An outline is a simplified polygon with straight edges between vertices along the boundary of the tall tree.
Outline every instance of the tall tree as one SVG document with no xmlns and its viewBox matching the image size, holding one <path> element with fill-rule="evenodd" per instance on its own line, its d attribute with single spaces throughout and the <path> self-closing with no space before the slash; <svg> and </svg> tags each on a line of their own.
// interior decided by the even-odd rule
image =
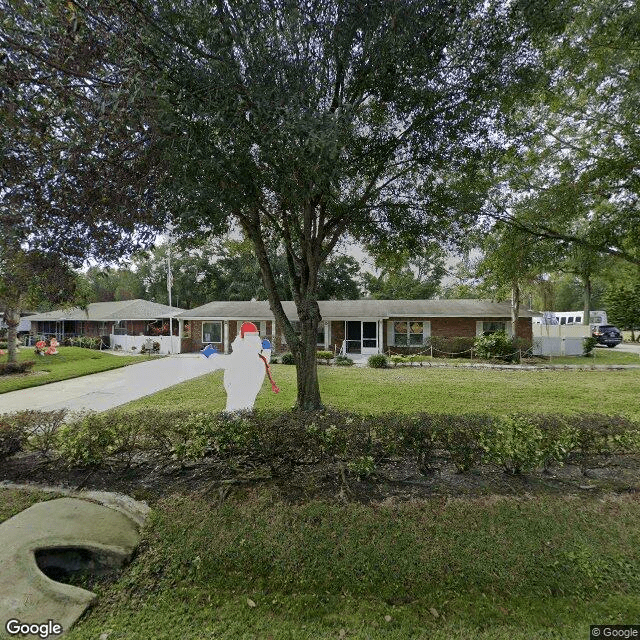
<svg viewBox="0 0 640 640">
<path fill-rule="evenodd" d="M 492 290 L 492 296 L 498 299 L 509 297 L 511 302 L 511 313 L 512 335 L 517 336 L 517 326 L 523 294 L 523 286 L 532 284 L 541 274 L 550 269 L 557 254 L 557 246 L 550 242 L 532 242 L 529 234 L 521 231 L 516 227 L 500 223 L 485 240 L 483 248 L 485 253 L 478 266 L 478 275 L 483 277 L 485 290 Z"/>
<path fill-rule="evenodd" d="M 26 308 L 35 308 L 44 302 L 58 304 L 74 300 L 82 302 L 76 295 L 82 290 L 77 287 L 78 275 L 54 254 L 37 251 L 25 251 L 20 248 L 10 247 L 11 254 L 8 259 L 4 259 L 4 253 L 7 249 L 6 245 L 0 245 L 0 307 L 7 325 L 8 362 L 16 362 L 17 358 L 16 344 L 17 330 L 21 316 L 20 312 Z"/>
<path fill-rule="evenodd" d="M 362 276 L 363 285 L 370 296 L 379 299 L 428 299 L 436 297 L 440 291 L 440 283 L 446 272 L 445 263 L 445 253 L 439 245 L 423 249 L 420 253 L 411 256 L 400 253 L 395 253 L 384 257 L 380 256 L 376 261 L 376 267 L 380 268 L 381 272 L 379 276 L 366 272 Z"/>
<path fill-rule="evenodd" d="M 226 239 L 222 241 L 208 240 L 199 245 L 187 247 L 175 246 L 172 251 L 173 301 L 177 306 L 192 308 L 214 300 L 236 300 L 267 299 L 267 292 L 262 279 L 259 264 L 250 241 Z M 321 267 L 318 277 L 318 299 L 353 299 L 359 297 L 358 278 L 359 266 L 356 260 L 348 256 L 334 255 Z M 144 289 L 144 296 L 156 302 L 168 304 L 167 283 L 167 247 L 164 243 L 143 254 L 139 254 L 134 258 L 135 273 L 127 272 L 138 281 Z M 269 254 L 276 273 L 277 291 L 281 299 L 291 299 L 292 295 L 287 276 L 286 258 L 283 251 L 271 248 Z M 113 291 L 111 299 L 115 297 L 116 282 L 112 286 Z"/>
<path fill-rule="evenodd" d="M 319 308 L 317 304 L 320 268 L 347 234 L 387 253 L 393 248 L 415 250 L 427 241 L 448 241 L 479 209 L 485 192 L 480 170 L 497 141 L 498 113 L 515 95 L 514 87 L 526 85 L 535 59 L 527 42 L 528 19 L 519 4 L 501 0 L 283 0 L 174 3 L 168 0 L 115 0 L 84 7 L 79 2 L 67 3 L 69 15 L 60 16 L 47 4 L 37 14 L 21 5 L 13 9 L 11 47 L 31 55 L 31 62 L 49 70 L 62 66 L 51 54 L 51 33 L 61 35 L 55 19 L 63 17 L 80 43 L 95 44 L 103 61 L 97 79 L 85 82 L 78 109 L 75 121 L 105 131 L 105 149 L 127 150 L 126 158 L 143 181 L 159 177 L 137 205 L 150 201 L 173 210 L 178 231 L 186 235 L 219 234 L 235 220 L 253 244 L 272 311 L 282 326 L 297 363 L 298 408 L 311 409 L 321 406 L 315 358 Z M 301 324 L 301 335 L 296 335 L 283 310 L 268 245 L 271 238 L 283 243 L 291 289 Z M 77 71 L 65 63 L 63 94 L 77 82 Z M 550 3 L 541 3 L 542 14 Z"/>
<path fill-rule="evenodd" d="M 10 331 L 24 304 L 60 304 L 64 298 L 73 299 L 74 293 L 69 267 L 82 265 L 89 256 L 116 260 L 133 248 L 149 242 L 158 216 L 158 203 L 147 197 L 152 174 L 148 157 L 135 151 L 148 144 L 148 137 L 127 126 L 130 119 L 116 116 L 131 114 L 135 106 L 135 91 L 124 101 L 115 99 L 114 86 L 122 87 L 122 76 L 104 64 L 105 41 L 97 39 L 95 32 L 84 24 L 75 3 L 0 2 L 0 156 L 0 307 L 6 310 Z M 108 129 L 103 123 L 105 113 L 112 114 L 112 124 Z"/>
<path fill-rule="evenodd" d="M 624 329 L 631 330 L 631 340 L 640 340 L 640 333 L 636 339 L 635 331 L 640 330 L 640 277 L 634 283 L 622 284 L 618 284 L 611 287 L 606 294 L 608 321 Z"/>
<path fill-rule="evenodd" d="M 640 5 L 623 1 L 595 0 L 569 0 L 558 7 L 571 19 L 558 22 L 558 28 L 539 32 L 536 42 L 539 58 L 546 71 L 536 88 L 510 112 L 508 126 L 511 142 L 486 214 L 496 219 L 506 221 L 534 234 L 619 257 L 636 265 L 640 263 L 640 175 L 637 170 L 640 160 L 640 132 L 637 126 L 637 106 L 640 102 L 640 51 L 639 44 Z M 523 220 L 516 217 L 514 205 L 540 213 Z"/>
</svg>

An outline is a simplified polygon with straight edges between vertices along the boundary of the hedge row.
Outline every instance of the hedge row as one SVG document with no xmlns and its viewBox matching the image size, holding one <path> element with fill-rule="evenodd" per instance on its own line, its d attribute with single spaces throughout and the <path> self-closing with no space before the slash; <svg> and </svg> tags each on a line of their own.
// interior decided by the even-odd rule
<svg viewBox="0 0 640 640">
<path fill-rule="evenodd" d="M 29 411 L 2 416 L 0 420 L 0 457 L 7 457 L 22 449 L 33 450 L 56 457 L 70 465 L 100 465 L 113 458 L 132 464 L 138 457 L 184 461 L 208 458 L 233 464 L 242 458 L 269 465 L 274 475 L 284 466 L 330 461 L 344 463 L 360 475 L 371 473 L 382 460 L 399 457 L 415 459 L 421 471 L 427 473 L 436 461 L 450 462 L 461 473 L 485 464 L 498 465 L 511 474 L 531 471 L 570 461 L 580 465 L 584 473 L 592 456 L 640 453 L 640 423 L 621 417 L 586 414 L 572 416 L 515 414 L 507 416 L 418 414 L 411 416 L 393 413 L 371 416 L 329 410 L 312 414 L 268 411 L 235 414 L 145 410 L 133 413 L 103 414 L 87 413 L 66 424 L 64 411 L 48 412 Z"/>
</svg>

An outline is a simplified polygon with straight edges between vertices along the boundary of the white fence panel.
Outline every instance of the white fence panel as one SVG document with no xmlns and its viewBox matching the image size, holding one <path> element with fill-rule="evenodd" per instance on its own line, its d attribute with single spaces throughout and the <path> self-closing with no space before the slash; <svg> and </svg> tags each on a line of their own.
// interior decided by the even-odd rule
<svg viewBox="0 0 640 640">
<path fill-rule="evenodd" d="M 582 355 L 583 351 L 584 337 L 569 337 L 543 336 L 534 338 L 533 354 L 547 356 L 577 356 Z"/>
<path fill-rule="evenodd" d="M 155 341 L 160 341 L 160 354 L 175 353 L 180 353 L 181 349 L 181 339 L 177 336 L 158 336 L 153 338 Z"/>
<path fill-rule="evenodd" d="M 120 349 L 125 352 L 140 353 L 142 348 L 148 340 L 161 343 L 159 353 L 163 355 L 171 353 L 180 353 L 181 342 L 179 336 L 141 336 L 119 335 L 110 334 L 110 346 L 111 350 Z"/>
</svg>

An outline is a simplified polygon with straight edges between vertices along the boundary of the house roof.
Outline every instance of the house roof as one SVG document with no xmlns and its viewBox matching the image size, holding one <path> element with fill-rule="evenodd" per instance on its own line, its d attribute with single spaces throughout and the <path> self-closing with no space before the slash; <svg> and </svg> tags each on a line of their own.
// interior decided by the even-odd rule
<svg viewBox="0 0 640 640">
<path fill-rule="evenodd" d="M 163 318 L 175 317 L 185 310 L 184 309 L 156 303 L 140 299 L 122 301 L 90 303 L 86 310 L 77 307 L 56 310 L 49 312 L 36 314 L 29 317 L 30 321 L 50 321 L 63 320 L 96 321 L 139 320 L 153 320 Z"/>
<path fill-rule="evenodd" d="M 506 317 L 511 316 L 511 305 L 507 302 L 495 302 L 487 300 L 469 299 L 445 300 L 384 300 L 362 299 L 360 300 L 334 300 L 318 302 L 322 317 L 326 319 L 408 317 Z M 214 301 L 180 314 L 180 319 L 227 319 L 267 320 L 274 318 L 267 301 Z M 287 316 L 291 320 L 298 319 L 294 301 L 283 301 L 282 305 Z M 519 317 L 533 317 L 541 314 L 521 308 Z"/>
</svg>

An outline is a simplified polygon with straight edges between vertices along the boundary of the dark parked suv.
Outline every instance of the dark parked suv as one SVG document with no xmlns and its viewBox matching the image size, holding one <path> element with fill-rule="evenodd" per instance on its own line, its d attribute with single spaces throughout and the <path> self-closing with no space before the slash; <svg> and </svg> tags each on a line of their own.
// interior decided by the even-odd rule
<svg viewBox="0 0 640 640">
<path fill-rule="evenodd" d="M 598 344 L 606 345 L 607 347 L 612 348 L 616 346 L 622 342 L 622 335 L 618 328 L 612 325 L 594 325 L 592 328 L 592 336 L 597 339 Z"/>
</svg>

